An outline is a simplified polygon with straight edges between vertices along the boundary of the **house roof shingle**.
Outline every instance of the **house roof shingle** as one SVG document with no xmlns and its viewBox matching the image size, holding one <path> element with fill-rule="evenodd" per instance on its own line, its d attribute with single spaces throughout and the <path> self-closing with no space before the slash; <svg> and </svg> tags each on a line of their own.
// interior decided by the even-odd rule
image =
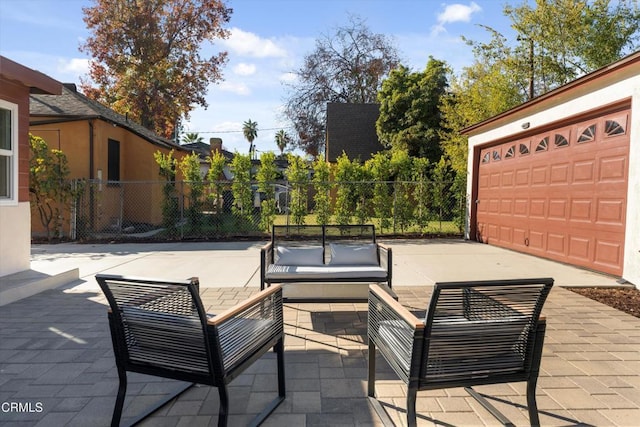
<svg viewBox="0 0 640 427">
<path fill-rule="evenodd" d="M 154 144 L 166 148 L 184 151 L 183 147 L 166 138 L 159 136 L 154 132 L 101 104 L 78 92 L 73 84 L 64 84 L 61 95 L 52 95 L 34 94 L 30 95 L 30 108 L 31 124 L 42 124 L 54 122 L 84 120 L 95 118 L 104 120 L 127 129 Z M 38 117 L 53 117 L 58 117 L 54 119 L 32 120 Z"/>
</svg>

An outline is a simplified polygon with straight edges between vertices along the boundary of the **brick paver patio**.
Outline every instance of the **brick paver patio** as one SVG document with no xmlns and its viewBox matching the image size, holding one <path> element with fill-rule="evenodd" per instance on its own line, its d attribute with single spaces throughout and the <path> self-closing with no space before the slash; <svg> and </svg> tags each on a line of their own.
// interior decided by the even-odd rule
<svg viewBox="0 0 640 427">
<path fill-rule="evenodd" d="M 103 298 L 97 291 L 65 291 L 56 288 L 0 308 L 0 424 L 4 426 L 105 426 L 109 424 L 117 387 L 117 381 Z M 582 425 L 612 426 L 637 426 L 640 415 L 640 320 L 556 286 L 552 291 L 544 311 L 548 324 L 542 371 L 537 391 L 542 426 Z M 285 304 L 287 399 L 264 424 L 269 426 L 362 425 L 382 425 L 366 398 L 366 303 Z M 460 388 L 430 392 L 420 392 L 417 404 L 419 425 L 498 425 L 497 421 Z M 275 393 L 275 354 L 268 354 L 231 384 L 231 425 L 244 425 Z M 217 425 L 218 396 L 216 389 L 196 386 L 153 414 L 142 425 L 180 426 Z M 528 425 L 524 384 L 477 387 L 516 425 Z M 381 359 L 378 363 L 377 393 L 382 404 L 396 425 L 404 425 L 405 388 Z M 124 416 L 131 418 L 175 386 L 173 382 L 135 375 L 130 381 Z M 218 312 L 257 291 L 249 288 L 203 288 L 202 297 L 208 311 Z M 424 313 L 430 287 L 401 287 L 396 290 L 402 303 L 415 313 Z M 6 404 L 17 403 L 21 405 L 15 412 Z"/>
</svg>

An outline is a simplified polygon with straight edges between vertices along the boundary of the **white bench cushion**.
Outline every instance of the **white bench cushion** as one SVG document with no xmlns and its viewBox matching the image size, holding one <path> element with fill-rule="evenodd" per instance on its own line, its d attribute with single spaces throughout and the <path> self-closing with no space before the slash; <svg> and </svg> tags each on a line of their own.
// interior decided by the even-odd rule
<svg viewBox="0 0 640 427">
<path fill-rule="evenodd" d="M 289 279 L 297 278 L 301 281 L 308 279 L 324 279 L 331 280 L 346 279 L 369 278 L 376 278 L 385 279 L 387 276 L 387 270 L 376 265 L 372 266 L 344 266 L 326 265 L 318 266 L 278 265 L 269 265 L 266 274 L 266 278 L 270 280 Z"/>
<path fill-rule="evenodd" d="M 323 265 L 323 250 L 322 246 L 297 247 L 279 246 L 276 249 L 277 258 L 275 264 L 279 265 L 298 266 L 318 266 Z"/>
<path fill-rule="evenodd" d="M 356 266 L 360 265 L 365 266 L 374 266 L 378 265 L 376 245 L 372 243 L 366 244 L 341 244 L 331 243 L 330 248 L 331 258 L 330 265 L 345 265 Z"/>
</svg>

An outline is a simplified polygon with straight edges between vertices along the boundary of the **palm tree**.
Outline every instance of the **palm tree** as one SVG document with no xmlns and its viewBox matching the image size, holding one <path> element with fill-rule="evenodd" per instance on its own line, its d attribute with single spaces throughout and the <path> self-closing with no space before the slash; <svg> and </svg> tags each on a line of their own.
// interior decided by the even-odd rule
<svg viewBox="0 0 640 427">
<path fill-rule="evenodd" d="M 281 157 L 283 156 L 284 150 L 287 145 L 290 141 L 290 138 L 288 134 L 282 129 L 275 134 L 275 141 L 277 145 L 281 152 Z"/>
<path fill-rule="evenodd" d="M 187 133 L 183 136 L 182 141 L 183 144 L 196 143 L 200 143 L 204 142 L 204 139 L 197 133 Z"/>
<path fill-rule="evenodd" d="M 257 137 L 258 133 L 258 123 L 253 121 L 250 119 L 243 123 L 243 133 L 246 140 L 250 143 L 250 147 L 249 152 L 250 157 L 254 157 L 253 156 L 254 149 L 253 142 Z"/>
</svg>

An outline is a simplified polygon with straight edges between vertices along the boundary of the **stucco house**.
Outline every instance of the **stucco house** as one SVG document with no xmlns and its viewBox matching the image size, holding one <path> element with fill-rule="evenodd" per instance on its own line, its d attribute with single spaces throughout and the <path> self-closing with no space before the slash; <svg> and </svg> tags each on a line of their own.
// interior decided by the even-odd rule
<svg viewBox="0 0 640 427">
<path fill-rule="evenodd" d="M 333 163 L 344 153 L 351 159 L 359 159 L 364 162 L 371 158 L 373 154 L 385 149 L 379 141 L 376 131 L 376 122 L 379 116 L 379 104 L 371 103 L 364 104 L 358 103 L 327 103 L 326 122 L 326 142 L 325 157 L 327 161 Z"/>
<path fill-rule="evenodd" d="M 19 64 L 0 55 L 0 237 L 0 278 L 29 269 L 31 240 L 30 228 L 29 177 L 29 94 L 44 93 L 52 95 L 60 94 L 62 90 L 61 83 L 39 72 Z M 0 281 L 2 287 L 8 282 Z"/>
<path fill-rule="evenodd" d="M 160 182 L 159 167 L 154 158 L 156 150 L 166 154 L 174 149 L 174 157 L 178 159 L 192 151 L 157 134 L 78 92 L 74 84 L 65 84 L 61 94 L 32 94 L 30 98 L 30 115 L 29 130 L 32 134 L 42 137 L 50 147 L 62 150 L 68 158 L 71 178 L 85 179 L 90 181 L 82 214 L 84 219 L 92 230 L 121 227 L 123 220 L 131 222 L 157 224 L 162 221 L 162 186 Z M 44 230 L 38 218 L 33 218 L 32 224 L 34 233 Z"/>
<path fill-rule="evenodd" d="M 613 275 L 640 287 L 640 51 L 503 113 L 463 130 L 468 137 L 468 187 L 467 238 Z"/>
</svg>

